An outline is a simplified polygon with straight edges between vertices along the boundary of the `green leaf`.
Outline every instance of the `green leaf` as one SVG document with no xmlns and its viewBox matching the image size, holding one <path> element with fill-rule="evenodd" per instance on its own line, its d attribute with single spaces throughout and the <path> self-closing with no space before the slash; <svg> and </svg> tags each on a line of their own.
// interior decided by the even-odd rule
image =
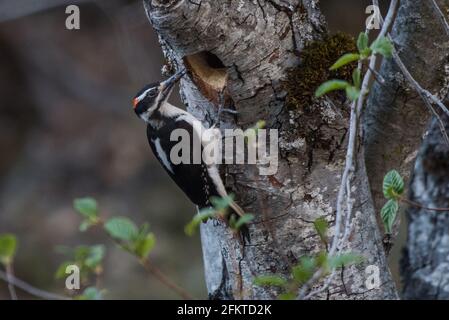
<svg viewBox="0 0 449 320">
<path fill-rule="evenodd" d="M 235 229 L 238 230 L 243 226 L 247 224 L 253 220 L 255 218 L 253 214 L 245 214 L 239 218 L 235 224 Z"/>
<path fill-rule="evenodd" d="M 301 284 L 303 284 L 307 282 L 313 275 L 315 271 L 316 267 L 316 262 L 314 258 L 308 257 L 303 257 L 300 259 L 300 263 L 296 266 L 292 268 L 292 275 L 294 280 Z"/>
<path fill-rule="evenodd" d="M 360 55 L 355 53 L 348 53 L 339 58 L 330 68 L 331 71 L 334 70 L 338 69 L 352 62 L 357 61 L 360 59 Z"/>
<path fill-rule="evenodd" d="M 387 58 L 391 58 L 394 49 L 393 45 L 389 39 L 385 37 L 380 37 L 382 38 L 377 39 L 372 43 L 371 48 L 373 52 L 378 53 Z"/>
<path fill-rule="evenodd" d="M 372 54 L 372 50 L 369 48 L 364 49 L 361 53 L 361 59 L 367 59 Z"/>
<path fill-rule="evenodd" d="M 360 263 L 363 259 L 364 258 L 359 255 L 354 254 L 350 253 L 346 253 L 348 254 L 342 254 L 335 256 L 329 258 L 329 264 L 330 268 L 335 269 L 350 266 L 350 265 Z"/>
<path fill-rule="evenodd" d="M 384 225 L 385 231 L 387 234 L 391 234 L 392 229 L 399 207 L 398 201 L 394 199 L 390 199 L 384 206 L 381 211 L 381 218 Z"/>
<path fill-rule="evenodd" d="M 233 201 L 234 199 L 234 195 L 232 194 L 229 195 L 224 197 L 211 197 L 210 200 L 212 204 L 217 211 L 225 209 L 227 209 Z"/>
<path fill-rule="evenodd" d="M 327 252 L 323 251 L 321 251 L 315 258 L 316 264 L 317 266 L 322 268 L 326 274 L 329 270 L 329 257 Z"/>
<path fill-rule="evenodd" d="M 149 224 L 148 223 L 144 223 L 144 224 L 140 226 L 139 230 L 139 234 L 138 238 L 144 238 L 148 233 L 149 228 Z"/>
<path fill-rule="evenodd" d="M 388 199 L 396 199 L 400 197 L 404 192 L 405 185 L 403 179 L 399 173 L 399 172 L 395 170 L 390 170 L 385 176 L 383 182 L 383 190 L 384 196 Z"/>
<path fill-rule="evenodd" d="M 327 245 L 327 239 L 328 223 L 324 217 L 320 217 L 315 220 L 313 224 L 314 224 L 315 229 L 317 232 L 322 242 L 326 245 Z"/>
<path fill-rule="evenodd" d="M 259 276 L 254 279 L 254 284 L 257 286 L 271 286 L 282 287 L 286 285 L 287 283 L 286 279 L 280 276 L 274 275 L 266 275 L 262 276 Z"/>
<path fill-rule="evenodd" d="M 97 218 L 98 214 L 98 206 L 96 200 L 92 198 L 88 197 L 84 198 L 75 199 L 73 204 L 76 211 L 77 211 L 82 215 L 90 220 L 94 220 Z"/>
<path fill-rule="evenodd" d="M 13 260 L 16 252 L 17 246 L 17 240 L 15 235 L 11 234 L 4 234 L 0 235 L 0 263 L 5 264 L 5 265 L 10 264 Z"/>
<path fill-rule="evenodd" d="M 287 292 L 289 293 L 284 293 L 280 294 L 277 298 L 279 299 L 277 300 L 295 300 L 296 298 L 296 294 L 293 292 Z"/>
<path fill-rule="evenodd" d="M 201 222 L 206 221 L 210 218 L 212 218 L 216 215 L 216 211 L 215 210 L 211 208 L 201 210 L 197 215 L 196 214 L 193 218 L 185 227 L 184 230 L 187 236 L 193 236 Z"/>
<path fill-rule="evenodd" d="M 84 290 L 83 294 L 76 297 L 74 297 L 78 300 L 102 300 L 102 293 L 94 287 L 89 287 Z"/>
<path fill-rule="evenodd" d="M 353 79 L 353 83 L 355 88 L 360 89 L 361 85 L 361 72 L 359 68 L 356 68 L 353 73 L 352 77 Z"/>
<path fill-rule="evenodd" d="M 138 257 L 142 259 L 146 259 L 151 252 L 155 245 L 156 239 L 154 234 L 153 233 L 149 233 L 143 238 L 139 239 L 136 243 L 134 251 Z"/>
<path fill-rule="evenodd" d="M 80 264 L 84 264 L 84 260 L 88 257 L 90 250 L 91 249 L 87 246 L 77 246 L 74 251 L 74 254 L 73 254 L 75 261 L 79 262 Z"/>
<path fill-rule="evenodd" d="M 99 265 L 100 265 L 104 257 L 105 253 L 105 247 L 102 245 L 96 245 L 89 248 L 88 256 L 86 258 L 84 262 L 84 264 L 88 267 L 92 269 L 94 269 Z"/>
<path fill-rule="evenodd" d="M 115 217 L 117 218 L 112 218 L 107 221 L 104 225 L 104 227 L 107 232 L 111 237 L 124 241 L 133 241 L 137 237 L 138 233 L 138 229 L 136 225 L 132 221 L 127 218 L 123 217 Z"/>
<path fill-rule="evenodd" d="M 254 129 L 262 129 L 266 127 L 266 121 L 264 120 L 259 120 L 254 127 L 256 128 Z"/>
<path fill-rule="evenodd" d="M 352 101 L 356 101 L 360 96 L 360 90 L 357 88 L 353 86 L 347 86 L 346 89 L 346 94 L 348 98 Z"/>
<path fill-rule="evenodd" d="M 79 231 L 82 232 L 83 232 L 87 231 L 90 227 L 94 225 L 94 223 L 92 223 L 92 221 L 86 219 L 82 221 L 79 227 Z"/>
<path fill-rule="evenodd" d="M 359 53 L 363 53 L 368 47 L 368 44 L 369 40 L 368 36 L 365 32 L 361 32 L 359 35 L 357 42 L 357 47 L 359 51 Z"/>
<path fill-rule="evenodd" d="M 55 273 L 55 278 L 58 279 L 62 279 L 66 278 L 67 274 L 66 275 L 66 270 L 69 265 L 75 265 L 75 263 L 70 261 L 65 261 L 60 265 Z"/>
<path fill-rule="evenodd" d="M 320 97 L 330 92 L 338 90 L 342 90 L 346 89 L 346 88 L 351 85 L 347 82 L 342 80 L 331 80 L 324 83 L 316 90 L 315 95 L 316 97 Z"/>
</svg>

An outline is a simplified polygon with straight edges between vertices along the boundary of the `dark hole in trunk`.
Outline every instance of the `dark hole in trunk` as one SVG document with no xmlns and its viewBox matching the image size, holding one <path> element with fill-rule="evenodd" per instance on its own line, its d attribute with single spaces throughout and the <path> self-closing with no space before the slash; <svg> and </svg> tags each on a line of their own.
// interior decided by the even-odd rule
<svg viewBox="0 0 449 320">
<path fill-rule="evenodd" d="M 224 69 L 225 67 L 221 60 L 215 55 L 212 53 L 205 51 L 198 54 L 201 55 L 210 68 L 219 69 Z"/>
</svg>

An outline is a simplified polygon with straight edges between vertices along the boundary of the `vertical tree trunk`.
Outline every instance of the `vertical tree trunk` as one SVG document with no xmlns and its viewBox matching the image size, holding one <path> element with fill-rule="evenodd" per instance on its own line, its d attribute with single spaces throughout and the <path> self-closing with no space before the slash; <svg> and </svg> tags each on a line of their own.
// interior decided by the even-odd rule
<svg viewBox="0 0 449 320">
<path fill-rule="evenodd" d="M 402 263 L 402 273 L 404 285 L 404 298 L 411 299 L 449 299 L 449 265 L 448 261 L 449 251 L 449 212 L 438 212 L 411 206 L 407 211 L 407 218 L 409 222 L 407 245 Z M 419 155 L 412 178 L 410 196 L 411 200 L 430 208 L 449 208 L 449 147 L 442 137 L 440 128 L 436 120 L 434 120 Z M 446 115 L 444 119 L 446 126 L 446 130 L 449 130 L 449 119 Z"/>
<path fill-rule="evenodd" d="M 229 191 L 237 195 L 237 201 L 248 212 L 256 213 L 256 221 L 250 225 L 251 243 L 241 246 L 226 226 L 212 220 L 202 226 L 202 241 L 208 291 L 211 298 L 230 299 L 273 299 L 279 293 L 276 289 L 253 286 L 255 276 L 277 273 L 288 275 L 291 268 L 301 256 L 317 253 L 325 249 L 313 227 L 313 220 L 324 216 L 332 225 L 335 213 L 335 203 L 345 158 L 345 143 L 348 121 L 346 105 L 336 112 L 324 101 L 318 101 L 312 106 L 313 114 L 300 110 L 287 112 L 284 107 L 286 94 L 281 85 L 287 70 L 299 63 L 302 49 L 306 43 L 321 36 L 325 31 L 325 25 L 316 0 L 290 1 L 265 0 L 249 1 L 214 1 L 144 0 L 150 21 L 158 33 L 166 57 L 172 64 L 186 66 L 193 77 L 182 80 L 181 95 L 189 111 L 208 127 L 216 120 L 218 94 L 225 82 L 228 105 L 239 113 L 235 116 L 226 116 L 220 123 L 221 128 L 249 128 L 259 120 L 266 120 L 268 128 L 279 129 L 280 151 L 278 172 L 271 176 L 260 176 L 255 166 L 226 165 L 224 177 Z M 345 299 L 391 299 L 397 297 L 394 284 L 387 266 L 378 229 L 362 156 L 354 192 L 357 194 L 353 232 L 345 249 L 360 254 L 365 258 L 362 264 L 345 269 L 329 288 L 316 298 Z M 380 269 L 380 288 L 367 291 L 365 267 L 373 264 Z"/>
<path fill-rule="evenodd" d="M 394 62 L 390 60 L 384 62 L 380 73 L 389 81 L 387 86 L 375 85 L 368 104 L 365 124 L 369 132 L 366 137 L 367 153 L 367 166 L 378 211 L 384 202 L 381 187 L 381 180 L 385 171 L 381 170 L 399 169 L 404 177 L 408 177 L 412 163 L 414 168 L 410 186 L 410 200 L 430 208 L 449 207 L 449 148 L 443 138 L 438 121 L 434 118 L 427 129 L 427 120 L 430 113 L 414 90 L 406 83 Z M 439 212 L 412 206 L 407 209 L 408 238 L 401 269 L 404 287 L 404 299 L 449 299 L 449 270 L 447 260 L 449 252 L 449 213 Z M 441 100 L 447 102 L 449 90 L 449 37 L 435 11 L 432 1 L 403 0 L 393 32 L 396 43 L 400 46 L 402 59 L 418 82 Z M 445 13 L 449 7 L 449 0 L 436 1 Z M 423 135 L 428 130 L 423 145 L 418 153 L 417 146 L 419 136 Z M 449 118 L 445 115 L 441 118 L 446 124 L 446 130 L 449 129 Z M 401 150 L 408 150 L 401 155 Z M 417 162 L 413 161 L 417 154 Z"/>
<path fill-rule="evenodd" d="M 385 59 L 379 72 L 387 82 L 383 85 L 376 82 L 371 91 L 364 118 L 367 171 L 377 212 L 380 211 L 385 202 L 382 190 L 382 181 L 385 174 L 390 170 L 397 169 L 407 181 L 413 168 L 420 144 L 429 124 L 431 113 L 415 90 L 406 81 L 393 59 Z M 416 80 L 425 88 L 434 93 L 438 93 L 444 86 L 444 79 L 447 75 L 447 70 L 449 46 L 449 39 L 439 19 L 437 19 L 431 1 L 421 0 L 402 0 L 392 32 L 392 36 L 399 51 L 401 58 Z"/>
</svg>

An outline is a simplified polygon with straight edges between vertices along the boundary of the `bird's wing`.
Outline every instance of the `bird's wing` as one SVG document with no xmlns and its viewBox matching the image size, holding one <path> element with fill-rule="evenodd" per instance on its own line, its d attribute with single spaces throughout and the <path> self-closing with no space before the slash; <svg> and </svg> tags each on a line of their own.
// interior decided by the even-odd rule
<svg viewBox="0 0 449 320">
<path fill-rule="evenodd" d="M 228 194 L 219 173 L 217 161 L 219 159 L 214 159 L 212 155 L 209 152 L 203 153 L 204 147 L 209 146 L 213 150 L 212 144 L 218 144 L 221 138 L 219 129 L 210 129 L 206 136 L 204 133 L 206 129 L 202 126 L 201 122 L 190 114 L 186 113 L 179 118 L 190 124 L 194 129 L 196 134 L 201 137 L 202 153 L 202 159 L 206 161 L 207 169 L 209 176 L 211 177 L 215 187 L 217 195 L 223 198 L 228 196 Z M 233 201 L 231 201 L 230 206 L 239 216 L 243 216 L 245 213 L 243 209 Z M 218 147 L 222 147 L 219 144 Z"/>
<path fill-rule="evenodd" d="M 203 152 L 207 145 L 218 142 L 219 137 L 216 135 L 211 135 L 207 136 L 203 134 L 205 129 L 198 120 L 188 113 L 183 113 L 171 123 L 166 125 L 157 132 L 149 125 L 147 132 L 150 145 L 154 153 L 159 161 L 170 176 L 189 198 L 194 203 L 201 207 L 205 207 L 211 205 L 209 200 L 211 196 L 226 197 L 228 196 L 218 170 L 218 166 L 210 154 Z M 171 156 L 163 150 L 171 150 L 181 142 L 177 141 L 171 141 L 167 139 L 162 140 L 158 137 L 169 137 L 175 129 L 185 129 L 189 135 L 188 147 L 184 150 L 189 153 L 189 163 L 173 163 Z M 245 213 L 236 203 L 232 201 L 229 206 L 240 216 Z M 195 159 L 194 154 L 195 151 L 199 153 Z M 194 145 L 199 146 L 198 150 L 195 150 Z M 199 160 L 195 164 L 194 160 Z"/>
<path fill-rule="evenodd" d="M 152 150 L 158 160 L 175 183 L 180 187 L 193 203 L 201 207 L 205 207 L 209 205 L 209 200 L 210 196 L 218 196 L 217 191 L 213 188 L 207 171 L 207 167 L 202 162 L 196 163 L 193 162 L 193 139 L 199 139 L 198 135 L 193 133 L 191 125 L 183 120 L 181 120 L 161 128 L 165 132 L 157 132 L 149 125 L 147 129 L 148 140 Z M 189 152 L 189 163 L 174 163 L 169 152 L 181 141 L 170 141 L 170 139 L 161 139 L 158 137 L 170 137 L 171 133 L 175 129 L 185 129 L 189 134 L 189 140 L 182 152 Z M 199 159 L 201 160 L 201 154 Z"/>
</svg>

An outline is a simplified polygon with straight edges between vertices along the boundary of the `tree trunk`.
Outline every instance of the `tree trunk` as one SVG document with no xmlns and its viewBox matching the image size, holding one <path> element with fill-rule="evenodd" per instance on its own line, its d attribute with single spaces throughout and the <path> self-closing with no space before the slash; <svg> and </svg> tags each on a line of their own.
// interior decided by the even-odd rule
<svg viewBox="0 0 449 320">
<path fill-rule="evenodd" d="M 340 112 L 335 112 L 323 99 L 311 105 L 312 113 L 301 110 L 287 111 L 284 107 L 286 94 L 281 84 L 289 68 L 298 65 L 305 44 L 322 36 L 325 31 L 325 25 L 316 0 L 290 1 L 265 0 L 251 1 L 214 1 L 144 0 L 149 19 L 159 35 L 161 44 L 167 59 L 174 65 L 187 67 L 192 77 L 181 82 L 181 96 L 189 111 L 209 128 L 216 118 L 219 92 L 224 88 L 218 84 L 226 83 L 226 100 L 229 108 L 235 108 L 237 115 L 226 115 L 220 122 L 220 128 L 249 128 L 259 120 L 265 120 L 268 128 L 279 129 L 279 170 L 273 176 L 260 176 L 255 166 L 222 165 L 228 190 L 237 196 L 236 201 L 248 212 L 255 213 L 256 219 L 250 226 L 251 242 L 243 246 L 223 224 L 212 221 L 202 225 L 202 240 L 207 286 L 210 298 L 229 299 L 274 299 L 279 292 L 275 289 L 255 286 L 252 281 L 256 276 L 276 273 L 288 276 L 291 269 L 301 256 L 315 254 L 325 249 L 313 226 L 313 221 L 322 216 L 332 224 L 335 217 L 335 204 L 344 163 L 348 117 L 346 106 L 340 105 Z M 396 299 L 397 295 L 386 261 L 376 221 L 376 217 L 360 146 L 359 162 L 354 190 L 356 196 L 354 228 L 345 249 L 364 256 L 364 263 L 345 269 L 326 291 L 313 298 L 348 299 Z M 365 269 L 369 264 L 379 267 L 380 288 L 367 291 Z"/>
<path fill-rule="evenodd" d="M 449 149 L 443 138 L 438 121 L 434 118 L 429 127 L 428 120 L 431 114 L 415 91 L 406 82 L 393 60 L 385 60 L 379 73 L 387 80 L 387 85 L 375 84 L 370 94 L 364 122 L 367 133 L 365 137 L 367 167 L 374 199 L 378 212 L 385 202 L 382 191 L 382 180 L 386 171 L 397 168 L 406 179 L 413 173 L 410 186 L 410 199 L 426 207 L 449 207 L 449 163 L 448 159 Z M 392 35 L 401 52 L 401 57 L 417 81 L 424 87 L 444 101 L 448 99 L 449 87 L 449 38 L 430 1 L 402 0 Z M 417 207 L 411 207 L 407 209 L 408 237 L 406 249 L 402 260 L 401 273 L 404 286 L 404 299 L 449 299 L 449 273 L 446 259 L 449 253 L 448 236 L 448 213 L 425 210 Z M 420 137 L 425 135 L 425 139 L 416 162 L 414 161 L 421 141 Z M 449 6 L 449 1 L 438 1 L 444 12 Z M 448 130 L 449 117 L 443 115 L 443 120 Z"/>
<path fill-rule="evenodd" d="M 411 88 L 406 85 L 399 75 L 398 69 L 393 63 L 385 62 L 382 70 L 385 77 L 396 79 L 384 89 L 377 85 L 372 95 L 368 109 L 371 119 L 377 119 L 377 129 L 371 131 L 371 136 L 366 138 L 370 149 L 366 156 L 369 160 L 368 171 L 382 173 L 397 166 L 404 176 L 408 176 L 410 164 L 415 164 L 411 181 L 409 199 L 427 208 L 449 207 L 449 148 L 443 137 L 438 120 L 432 119 L 416 162 L 412 161 L 416 150 L 417 137 L 422 134 L 426 121 L 423 104 Z M 401 274 L 404 285 L 404 299 L 449 299 L 449 270 L 447 260 L 449 253 L 449 223 L 448 212 L 439 212 L 412 206 L 407 209 L 408 237 L 401 268 Z M 402 8 L 398 15 L 395 40 L 399 42 L 403 50 L 403 58 L 416 79 L 426 88 L 444 102 L 448 102 L 449 84 L 449 38 L 434 10 L 431 1 L 402 1 Z M 369 176 L 378 188 L 374 191 L 377 207 L 381 206 L 383 201 L 380 188 L 382 175 L 373 175 Z M 402 158 L 398 159 L 395 151 L 399 148 L 408 149 Z M 437 1 L 444 13 L 449 6 L 449 1 Z M 440 111 L 439 114 L 449 131 L 449 118 Z M 367 120 L 366 125 L 372 125 Z"/>
<path fill-rule="evenodd" d="M 449 266 L 447 260 L 449 253 L 449 212 L 442 212 L 420 208 L 419 206 L 410 206 L 407 211 L 408 229 L 408 238 L 402 262 L 402 268 L 401 273 L 404 285 L 404 298 L 411 299 L 449 299 Z M 437 120 L 433 119 L 418 156 L 410 186 L 409 199 L 424 207 L 431 208 L 449 208 L 449 147 L 442 134 L 440 126 Z M 435 73 L 434 78 L 438 83 L 437 87 L 432 87 L 432 92 L 445 102 L 449 101 L 449 36 L 439 26 L 426 36 L 432 37 L 433 41 L 432 51 L 428 56 L 435 61 Z M 449 117 L 445 114 L 440 116 L 448 132 L 449 129 Z M 444 13 L 449 7 L 449 1 L 440 1 Z M 433 39 L 439 36 L 443 39 Z"/>
<path fill-rule="evenodd" d="M 438 212 L 411 206 L 407 211 L 407 218 L 409 222 L 408 231 L 408 239 L 402 263 L 402 274 L 404 285 L 404 298 L 411 299 L 449 299 L 449 265 L 447 260 L 449 253 L 449 212 Z M 434 120 L 419 155 L 411 183 L 410 199 L 429 208 L 449 208 L 449 147 L 442 137 L 440 128 L 436 120 Z M 446 130 L 449 130 L 449 118 L 445 116 Z"/>
<path fill-rule="evenodd" d="M 407 182 L 413 168 L 420 144 L 429 124 L 431 113 L 426 107 L 420 96 L 416 92 L 407 82 L 393 59 L 385 59 L 379 72 L 386 81 L 385 86 L 376 82 L 371 91 L 367 105 L 364 119 L 365 135 L 365 158 L 376 211 L 380 211 L 385 202 L 382 190 L 382 181 L 385 174 L 392 169 L 398 170 Z M 447 78 L 447 70 L 449 46 L 449 39 L 440 21 L 436 17 L 431 1 L 421 0 L 402 0 L 392 32 L 392 36 L 400 53 L 401 58 L 416 80 L 425 88 L 433 93 L 444 92 L 442 79 Z M 400 221 L 398 218 L 395 229 L 394 234 Z"/>
</svg>

